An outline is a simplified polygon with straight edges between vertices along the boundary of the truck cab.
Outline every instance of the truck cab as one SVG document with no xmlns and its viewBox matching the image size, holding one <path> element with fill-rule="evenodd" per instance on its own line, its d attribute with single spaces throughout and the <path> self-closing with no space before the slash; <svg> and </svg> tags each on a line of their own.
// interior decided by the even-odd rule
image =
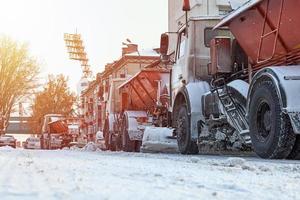
<svg viewBox="0 0 300 200">
<path fill-rule="evenodd" d="M 300 79 L 299 38 L 297 34 L 300 22 L 299 13 L 293 9 L 295 2 L 291 0 L 282 1 L 278 2 L 274 0 L 253 0 L 246 3 L 225 17 L 218 23 L 218 19 L 210 17 L 188 19 L 189 1 L 185 0 L 183 8 L 186 13 L 186 23 L 178 32 L 178 39 L 171 79 L 172 100 L 171 104 L 172 118 L 180 152 L 184 154 L 190 154 L 197 153 L 201 146 L 208 144 L 209 148 L 216 145 L 226 149 L 236 146 L 240 149 L 247 148 L 253 149 L 257 155 L 263 158 L 281 159 L 290 158 L 300 158 L 300 120 L 299 103 Z M 161 50 L 162 58 L 167 57 L 168 50 L 168 36 L 164 33 L 161 38 Z"/>
<path fill-rule="evenodd" d="M 215 25 L 220 22 L 220 17 L 216 16 L 205 16 L 199 17 L 190 18 L 186 25 L 185 25 L 177 32 L 177 46 L 175 52 L 175 58 L 171 73 L 171 105 L 170 110 L 172 114 L 173 127 L 177 130 L 175 132 L 178 142 L 180 153 L 197 153 L 198 151 L 197 142 L 202 129 L 204 130 L 203 124 L 205 124 L 204 110 L 202 104 L 202 96 L 210 92 L 211 88 L 210 83 L 213 77 L 210 71 L 211 60 L 210 49 L 211 39 L 218 37 L 223 37 L 233 41 L 233 37 L 228 28 L 213 29 Z"/>
</svg>

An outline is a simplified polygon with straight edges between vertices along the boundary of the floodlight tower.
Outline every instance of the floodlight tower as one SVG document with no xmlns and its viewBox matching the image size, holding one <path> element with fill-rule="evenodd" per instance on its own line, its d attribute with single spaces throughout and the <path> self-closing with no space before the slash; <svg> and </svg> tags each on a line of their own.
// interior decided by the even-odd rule
<svg viewBox="0 0 300 200">
<path fill-rule="evenodd" d="M 77 60 L 80 61 L 82 69 L 83 74 L 82 78 L 91 78 L 92 76 L 92 71 L 90 70 L 90 66 L 88 63 L 87 53 L 85 52 L 85 48 L 80 34 L 73 34 L 65 33 L 64 36 L 64 38 L 68 53 L 69 53 L 69 58 L 73 60 Z"/>
</svg>

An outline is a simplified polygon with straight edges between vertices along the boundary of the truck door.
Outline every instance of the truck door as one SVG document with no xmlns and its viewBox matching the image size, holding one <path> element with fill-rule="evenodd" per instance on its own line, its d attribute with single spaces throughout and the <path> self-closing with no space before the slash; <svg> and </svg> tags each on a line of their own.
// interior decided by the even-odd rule
<svg viewBox="0 0 300 200">
<path fill-rule="evenodd" d="M 177 92 L 179 88 L 181 88 L 184 81 L 186 81 L 184 75 L 184 70 L 186 57 L 185 55 L 187 43 L 187 36 L 186 29 L 183 29 L 178 35 L 176 51 L 175 58 L 175 62 L 174 66 L 173 64 L 171 81 L 172 85 L 172 97 L 175 97 Z"/>
</svg>

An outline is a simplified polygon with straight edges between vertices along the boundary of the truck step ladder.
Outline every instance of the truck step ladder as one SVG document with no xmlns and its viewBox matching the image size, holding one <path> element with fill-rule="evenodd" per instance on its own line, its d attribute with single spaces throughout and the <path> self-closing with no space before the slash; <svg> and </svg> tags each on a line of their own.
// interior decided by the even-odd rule
<svg viewBox="0 0 300 200">
<path fill-rule="evenodd" d="M 224 81 L 224 84 L 221 86 L 214 89 L 216 92 L 227 116 L 231 122 L 234 127 L 239 133 L 245 141 L 246 145 L 251 143 L 249 132 L 249 125 L 246 119 L 245 114 L 243 110 L 239 104 L 235 102 L 227 86 Z"/>
</svg>

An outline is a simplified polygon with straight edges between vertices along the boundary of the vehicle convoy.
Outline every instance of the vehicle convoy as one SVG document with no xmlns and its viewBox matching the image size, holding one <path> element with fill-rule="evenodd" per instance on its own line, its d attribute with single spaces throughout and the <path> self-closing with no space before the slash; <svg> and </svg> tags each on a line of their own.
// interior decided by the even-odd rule
<svg viewBox="0 0 300 200">
<path fill-rule="evenodd" d="M 147 71 L 143 70 L 124 83 L 118 85 L 114 90 L 119 90 L 121 101 L 115 102 L 120 109 L 114 115 L 110 115 L 108 126 L 104 126 L 104 132 L 112 133 L 115 142 L 112 149 L 122 149 L 126 151 L 138 151 L 140 146 L 144 131 L 147 126 L 170 127 L 174 128 L 173 136 L 177 138 L 179 151 L 183 154 L 196 154 L 200 151 L 204 153 L 232 151 L 246 151 L 253 149 L 261 158 L 288 159 L 300 159 L 300 100 L 300 45 L 300 38 L 298 34 L 300 22 L 300 14 L 293 8 L 300 6 L 300 2 L 291 0 L 251 0 L 224 18 L 211 16 L 187 17 L 186 23 L 177 31 L 177 47 L 175 51 L 175 61 L 171 60 L 168 53 L 169 41 L 169 33 L 162 34 L 160 51 L 163 64 L 173 64 L 170 72 L 167 67 L 151 73 L 151 66 Z M 183 8 L 187 16 L 190 9 L 189 0 L 185 0 Z"/>
<path fill-rule="evenodd" d="M 44 117 L 41 136 L 40 141 L 41 149 L 56 149 L 65 147 L 69 147 L 71 142 L 72 142 L 72 134 L 69 134 L 68 127 L 67 119 L 62 115 L 58 114 L 48 114 L 44 116 Z"/>
<path fill-rule="evenodd" d="M 299 33 L 300 15 L 296 8 L 300 7 L 300 1 L 288 0 L 251 0 L 221 20 L 217 17 L 198 17 L 190 18 L 187 22 L 178 32 L 178 39 L 175 60 L 171 72 L 171 97 L 170 110 L 172 114 L 172 122 L 178 142 L 179 151 L 183 154 L 194 154 L 200 151 L 243 149 L 253 148 L 257 155 L 263 158 L 284 159 L 299 159 L 300 155 L 300 41 Z M 163 34 L 161 38 L 161 53 L 163 57 L 167 57 L 169 34 Z M 189 1 L 185 0 L 183 8 L 187 15 L 190 9 Z"/>
</svg>

